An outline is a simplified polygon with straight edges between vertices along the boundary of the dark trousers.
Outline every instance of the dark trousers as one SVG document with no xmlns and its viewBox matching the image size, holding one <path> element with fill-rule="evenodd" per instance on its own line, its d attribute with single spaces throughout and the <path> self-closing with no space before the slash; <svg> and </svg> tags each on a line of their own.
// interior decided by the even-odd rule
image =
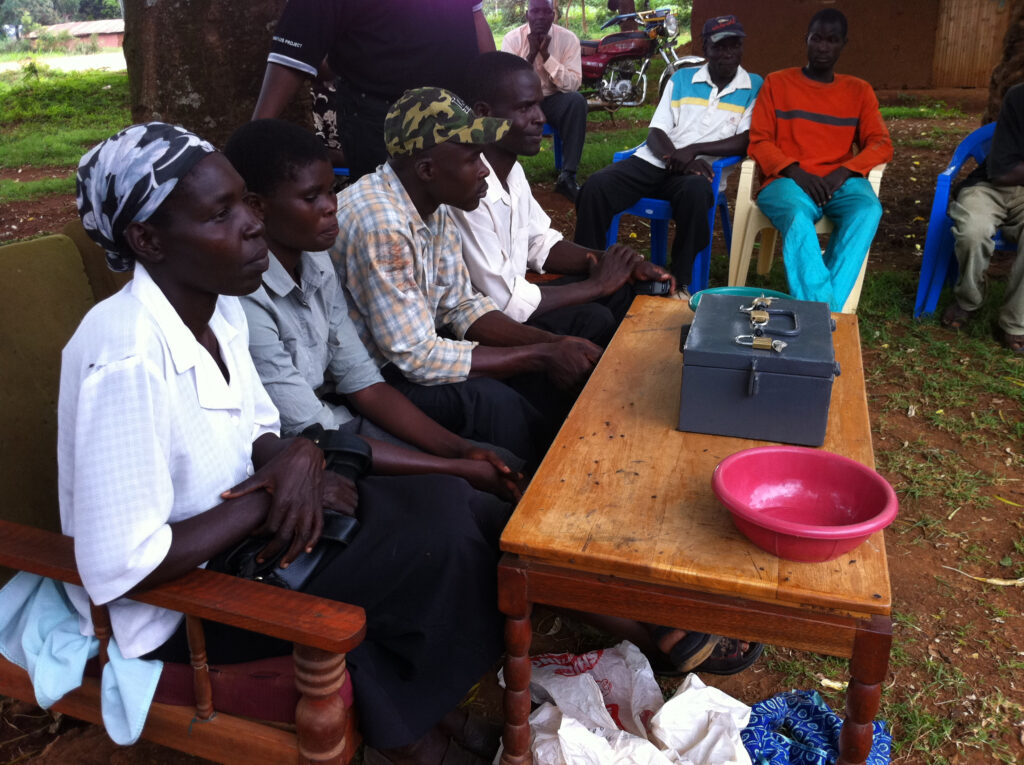
<svg viewBox="0 0 1024 765">
<path fill-rule="evenodd" d="M 680 285 L 689 284 L 695 255 L 709 244 L 711 233 L 708 224 L 708 213 L 715 200 L 710 181 L 698 175 L 675 175 L 635 156 L 614 163 L 591 175 L 583 186 L 577 200 L 577 223 L 574 242 L 589 248 L 604 249 L 608 230 L 614 216 L 644 197 L 667 199 L 672 207 L 676 230 L 671 250 L 670 270 Z"/>
<path fill-rule="evenodd" d="M 409 381 L 395 366 L 389 364 L 381 370 L 386 380 L 435 421 L 462 437 L 503 447 L 524 460 L 529 471 L 535 469 L 567 412 L 567 407 L 556 422 L 551 422 L 558 409 L 548 402 L 551 387 L 531 384 L 518 385 L 484 377 L 471 378 L 463 382 L 428 386 Z"/>
<path fill-rule="evenodd" d="M 350 177 L 353 181 L 364 175 L 374 172 L 376 167 L 387 160 L 387 153 L 384 141 L 384 121 L 389 108 L 394 99 L 356 91 L 340 79 L 337 84 L 338 135 L 350 172 Z"/>
<path fill-rule="evenodd" d="M 627 283 L 611 294 L 595 301 L 577 305 L 560 307 L 528 318 L 525 324 L 556 334 L 567 335 L 584 338 L 602 347 L 607 345 L 629 308 L 635 295 L 632 284 Z M 571 275 L 547 282 L 545 286 L 557 286 L 584 280 L 585 276 Z"/>
<path fill-rule="evenodd" d="M 318 596 L 359 605 L 366 610 L 366 639 L 346 656 L 363 735 L 368 744 L 381 748 L 405 746 L 419 739 L 456 705 L 501 655 L 503 621 L 497 607 L 498 538 L 511 510 L 509 505 L 453 476 L 372 476 L 358 481 L 360 529 L 347 549 L 330 552 L 302 591 Z M 238 663 L 292 653 L 291 643 L 209 621 L 204 625 L 209 663 Z M 145 658 L 187 663 L 189 654 L 184 623 L 165 644 Z M 220 555 L 210 563 L 210 569 L 224 571 Z"/>
<path fill-rule="evenodd" d="M 558 131 L 562 141 L 563 161 L 562 172 L 576 174 L 581 156 L 586 134 L 586 127 L 588 110 L 586 98 L 577 92 L 554 93 L 544 98 L 541 105 L 546 121 Z"/>
</svg>

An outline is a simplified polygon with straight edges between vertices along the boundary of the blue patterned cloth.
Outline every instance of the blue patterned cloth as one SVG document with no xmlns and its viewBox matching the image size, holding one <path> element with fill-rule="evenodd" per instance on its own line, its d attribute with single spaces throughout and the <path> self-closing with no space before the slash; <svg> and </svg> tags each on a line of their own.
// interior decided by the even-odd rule
<svg viewBox="0 0 1024 765">
<path fill-rule="evenodd" d="M 793 690 L 757 703 L 752 707 L 749 724 L 741 733 L 741 737 L 754 765 L 830 765 L 838 759 L 838 742 L 842 719 L 828 707 L 816 691 Z M 884 721 L 874 721 L 873 726 L 873 744 L 865 765 L 887 765 L 890 761 L 892 738 Z"/>
</svg>

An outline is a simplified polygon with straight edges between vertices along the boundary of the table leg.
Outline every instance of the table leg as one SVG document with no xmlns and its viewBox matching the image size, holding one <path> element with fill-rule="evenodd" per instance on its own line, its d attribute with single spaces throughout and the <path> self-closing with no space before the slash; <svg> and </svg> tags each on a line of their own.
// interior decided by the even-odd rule
<svg viewBox="0 0 1024 765">
<path fill-rule="evenodd" d="M 503 735 L 503 751 L 500 765 L 530 765 L 532 761 L 529 715 L 531 710 L 531 700 L 529 688 L 531 669 L 529 654 L 532 636 L 531 612 L 532 605 L 527 598 L 527 585 L 525 571 L 499 565 L 499 607 L 507 618 L 505 630 L 506 656 L 504 664 L 504 678 L 505 682 L 504 703 L 505 725 Z"/>
<path fill-rule="evenodd" d="M 851 675 L 846 697 L 846 716 L 839 736 L 839 756 L 836 765 L 862 765 L 870 752 L 873 738 L 873 721 L 878 711 L 881 694 L 881 685 L 887 673 L 892 637 L 891 619 L 883 616 L 874 616 L 869 620 L 861 623 L 856 633 L 850 665 Z"/>
</svg>

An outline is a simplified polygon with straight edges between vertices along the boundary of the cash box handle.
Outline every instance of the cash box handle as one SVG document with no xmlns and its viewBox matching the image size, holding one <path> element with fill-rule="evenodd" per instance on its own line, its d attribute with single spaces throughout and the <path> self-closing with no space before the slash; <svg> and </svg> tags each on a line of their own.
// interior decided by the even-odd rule
<svg viewBox="0 0 1024 765">
<path fill-rule="evenodd" d="M 796 314 L 790 309 L 770 308 L 770 300 L 764 299 L 757 299 L 749 306 L 740 306 L 739 311 L 748 314 L 751 330 L 759 336 L 766 332 L 776 335 L 787 336 L 795 336 L 799 334 L 800 328 Z M 792 329 L 780 329 L 776 326 L 769 328 L 768 323 L 772 315 L 787 316 L 792 322 Z"/>
</svg>

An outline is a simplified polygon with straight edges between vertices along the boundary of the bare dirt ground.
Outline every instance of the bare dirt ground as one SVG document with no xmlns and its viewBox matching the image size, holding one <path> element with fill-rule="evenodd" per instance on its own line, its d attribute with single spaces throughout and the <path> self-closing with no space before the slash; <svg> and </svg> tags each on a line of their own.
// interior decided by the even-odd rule
<svg viewBox="0 0 1024 765">
<path fill-rule="evenodd" d="M 878 321 L 877 337 L 862 337 L 873 432 L 880 471 L 900 490 L 901 516 L 885 534 L 894 596 L 895 626 L 891 670 L 885 685 L 881 718 L 891 721 L 899 748 L 892 762 L 904 764 L 1024 762 L 1024 628 L 1022 588 L 981 582 L 967 576 L 1012 580 L 1024 575 L 1024 444 L 1019 441 L 987 442 L 942 426 L 942 416 L 970 421 L 984 410 L 1020 423 L 1022 406 L 987 390 L 955 411 L 914 413 L 898 397 L 919 394 L 900 373 L 901 364 L 915 364 L 915 344 L 924 336 L 957 348 L 957 335 L 934 324 Z M 912 274 L 916 283 L 935 181 L 960 139 L 977 126 L 987 95 L 984 91 L 926 92 L 925 97 L 960 106 L 967 116 L 949 120 L 895 120 L 890 125 L 897 152 L 884 177 L 882 199 L 885 213 L 871 253 L 868 278 L 884 272 Z M 147 743 L 127 750 L 114 747 L 99 728 L 52 716 L 30 705 L 1 699 L 3 724 L 0 728 L 0 763 L 195 763 L 199 761 Z M 843 697 L 820 681 L 845 678 L 843 663 L 784 649 L 775 649 L 749 672 L 729 678 L 703 678 L 749 704 L 791 687 L 816 688 L 840 711 Z M 74 216 L 74 201 L 66 196 L 4 206 L 0 214 L 0 238 L 7 239 L 54 231 Z M 603 637 L 542 612 L 536 617 L 534 650 L 587 650 L 605 644 Z M 554 177 L 536 191 L 555 227 L 571 235 L 575 215 L 569 202 L 552 192 Z M 471 705 L 491 718 L 500 718 L 500 701 L 493 675 L 486 678 Z M 926 479 L 941 487 L 936 493 L 922 492 L 905 454 L 935 458 Z M 648 236 L 641 222 L 628 222 L 622 233 L 642 249 Z M 1009 358 L 1009 376 L 1024 383 L 1024 359 Z M 973 475 L 987 478 L 965 494 L 962 483 Z M 882 103 L 904 103 L 907 94 L 881 94 Z M 66 168 L 25 170 L 31 178 Z M 1004 256 L 995 266 L 995 274 L 1004 273 L 1010 260 Z M 962 463 L 954 472 L 947 457 L 954 454 Z M 966 356 L 951 363 L 968 366 L 975 362 Z M 724 253 L 724 244 L 717 240 L 714 253 Z"/>
</svg>

